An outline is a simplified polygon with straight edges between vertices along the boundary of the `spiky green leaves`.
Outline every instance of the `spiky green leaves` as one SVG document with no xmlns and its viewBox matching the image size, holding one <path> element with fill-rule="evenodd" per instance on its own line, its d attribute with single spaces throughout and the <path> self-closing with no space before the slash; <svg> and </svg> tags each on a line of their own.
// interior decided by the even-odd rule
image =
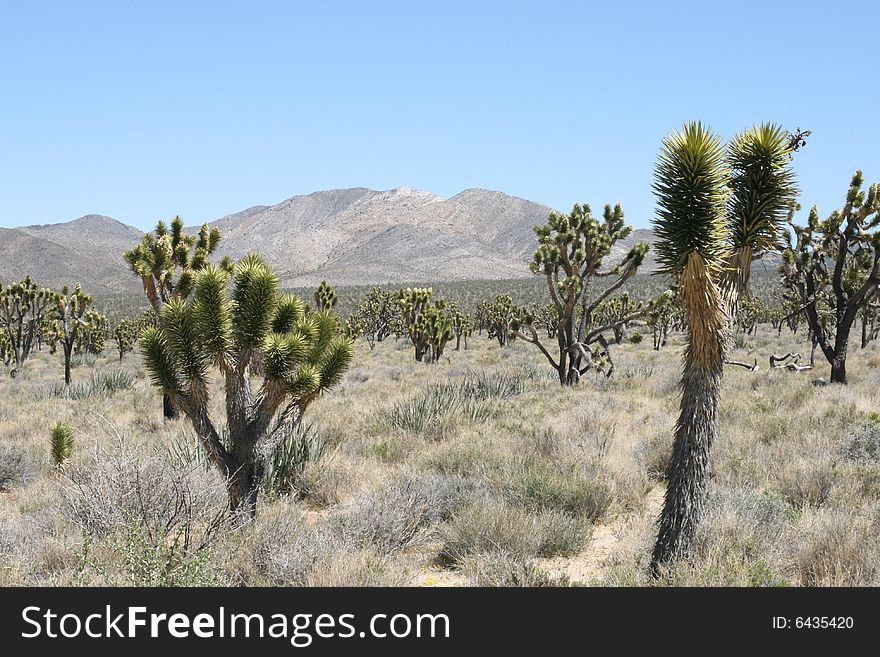
<svg viewBox="0 0 880 657">
<path fill-rule="evenodd" d="M 145 360 L 145 364 L 153 385 L 166 393 L 172 394 L 178 392 L 180 388 L 180 382 L 176 365 L 169 347 L 167 336 L 163 330 L 152 326 L 147 328 L 141 333 L 140 340 L 141 350 Z"/>
<path fill-rule="evenodd" d="M 75 442 L 75 436 L 73 428 L 68 424 L 59 420 L 52 428 L 50 436 L 50 453 L 53 464 L 59 468 L 63 467 L 72 454 Z"/>
<path fill-rule="evenodd" d="M 272 324 L 278 303 L 280 282 L 277 276 L 257 254 L 250 254 L 237 264 L 233 295 L 235 311 L 235 326 L 236 340 L 241 348 L 254 348 L 259 347 L 272 328 Z"/>
<path fill-rule="evenodd" d="M 228 272 L 211 264 L 198 273 L 192 305 L 193 318 L 198 329 L 205 353 L 217 365 L 230 348 L 233 338 L 233 306 L 228 297 L 227 289 Z"/>
<path fill-rule="evenodd" d="M 658 207 L 654 225 L 657 238 L 658 261 L 665 272 L 677 278 L 684 270 L 691 252 L 698 252 L 711 270 L 720 270 L 729 250 L 725 206 L 727 195 L 727 172 L 724 162 L 725 155 L 720 138 L 700 122 L 685 123 L 681 130 L 671 133 L 663 142 L 655 171 L 653 188 L 658 198 Z"/>
<path fill-rule="evenodd" d="M 342 337 L 339 319 L 328 311 L 306 312 L 306 304 L 296 296 L 280 294 L 278 277 L 257 255 L 250 255 L 237 264 L 230 299 L 229 272 L 224 268 L 208 264 L 195 275 L 194 290 L 190 301 L 175 297 L 163 306 L 160 328 L 149 328 L 141 335 L 141 346 L 153 383 L 168 393 L 185 399 L 189 403 L 203 406 L 207 399 L 207 378 L 210 367 L 217 364 L 228 377 L 245 377 L 249 365 L 258 364 L 252 371 L 262 370 L 268 383 L 285 396 L 292 396 L 303 405 L 317 393 L 335 384 L 350 362 L 352 354 L 351 342 Z"/>
<path fill-rule="evenodd" d="M 790 161 L 791 145 L 788 133 L 776 124 L 764 123 L 752 127 L 735 136 L 727 146 L 727 161 L 730 171 L 730 194 L 727 204 L 731 245 L 735 249 L 748 249 L 752 252 L 765 252 L 781 248 L 781 235 L 789 209 L 796 199 L 798 192 L 795 175 Z"/>
</svg>

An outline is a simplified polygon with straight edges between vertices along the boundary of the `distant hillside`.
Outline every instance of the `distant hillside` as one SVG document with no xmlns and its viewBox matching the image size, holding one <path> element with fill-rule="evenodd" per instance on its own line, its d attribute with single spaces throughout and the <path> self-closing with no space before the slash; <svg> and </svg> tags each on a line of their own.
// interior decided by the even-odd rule
<svg viewBox="0 0 880 657">
<path fill-rule="evenodd" d="M 403 187 L 386 191 L 358 188 L 324 191 L 291 198 L 272 206 L 255 206 L 210 222 L 224 233 L 218 255 L 237 259 L 251 251 L 258 251 L 275 267 L 287 287 L 312 286 L 325 279 L 337 285 L 394 284 L 409 281 L 451 281 L 512 279 L 532 276 L 526 267 L 535 249 L 533 226 L 546 220 L 550 207 L 495 191 L 470 188 L 446 200 L 429 192 Z M 110 217 L 90 215 L 65 223 L 29 226 L 0 231 L 0 280 L 17 279 L 27 273 L 43 284 L 55 287 L 79 281 L 87 291 L 100 295 L 141 290 L 122 261 L 122 251 L 136 244 L 143 233 Z M 651 230 L 636 230 L 607 261 L 614 263 L 637 241 L 654 241 Z M 654 268 L 653 255 L 649 255 L 645 270 Z"/>
</svg>

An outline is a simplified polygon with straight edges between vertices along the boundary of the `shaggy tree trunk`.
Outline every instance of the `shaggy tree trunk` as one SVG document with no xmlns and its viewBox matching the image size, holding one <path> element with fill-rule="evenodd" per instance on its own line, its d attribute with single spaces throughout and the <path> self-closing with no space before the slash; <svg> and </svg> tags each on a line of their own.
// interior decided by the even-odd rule
<svg viewBox="0 0 880 657">
<path fill-rule="evenodd" d="M 721 358 L 717 358 L 711 367 L 705 369 L 690 362 L 685 366 L 682 381 L 682 395 L 679 418 L 676 427 L 668 485 L 657 539 L 652 556 L 651 569 L 654 575 L 658 575 L 660 566 L 690 555 L 704 507 L 710 467 L 710 452 L 716 432 L 723 362 Z"/>
<path fill-rule="evenodd" d="M 229 476 L 227 486 L 231 511 L 239 515 L 242 520 L 249 522 L 256 518 L 258 496 L 264 468 L 252 458 L 245 458 Z"/>
<path fill-rule="evenodd" d="M 659 528 L 650 566 L 651 573 L 657 578 L 663 567 L 690 556 L 705 504 L 710 468 L 710 452 L 716 435 L 726 339 L 726 330 L 729 326 L 726 305 L 712 279 L 710 272 L 698 252 L 691 252 L 680 289 L 688 320 L 689 338 L 685 352 L 681 389 L 680 413 L 677 420 L 665 499 L 659 522 Z"/>
<path fill-rule="evenodd" d="M 163 414 L 165 419 L 177 419 L 179 416 L 179 412 L 172 402 L 170 396 L 166 394 L 163 394 Z"/>
<path fill-rule="evenodd" d="M 65 385 L 68 386 L 70 385 L 72 380 L 71 371 L 72 347 L 73 346 L 63 341 L 63 350 L 65 370 Z"/>
</svg>

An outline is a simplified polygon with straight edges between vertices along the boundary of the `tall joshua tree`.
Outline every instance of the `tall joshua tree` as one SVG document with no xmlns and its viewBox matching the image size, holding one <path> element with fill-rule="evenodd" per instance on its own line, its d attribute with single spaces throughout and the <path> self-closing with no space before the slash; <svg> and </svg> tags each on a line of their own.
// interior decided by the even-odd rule
<svg viewBox="0 0 880 657">
<path fill-rule="evenodd" d="M 186 299 L 191 293 L 196 273 L 208 265 L 208 258 L 216 249 L 221 238 L 220 229 L 211 229 L 204 223 L 196 236 L 184 232 L 184 222 L 180 216 L 175 216 L 171 222 L 170 230 L 163 221 L 159 221 L 153 232 L 145 234 L 140 244 L 123 254 L 133 273 L 141 278 L 146 296 L 156 315 L 160 314 L 163 305 L 175 299 Z M 172 419 L 177 417 L 177 412 L 167 396 L 163 396 L 163 410 L 165 418 Z M 231 270 L 231 262 L 225 257 L 221 266 L 227 270 Z"/>
<path fill-rule="evenodd" d="M 659 262 L 663 271 L 672 277 L 683 307 L 688 330 L 681 384 L 680 412 L 676 425 L 669 479 L 650 571 L 657 576 L 664 566 L 690 553 L 705 503 L 711 449 L 716 435 L 722 376 L 730 324 L 748 281 L 752 259 L 762 251 L 778 248 L 781 227 L 796 190 L 788 162 L 791 148 L 787 133 L 772 125 L 755 126 L 734 138 L 726 152 L 719 137 L 699 122 L 685 124 L 681 131 L 670 134 L 663 142 L 655 173 L 654 190 L 659 200 L 655 226 Z"/>
<path fill-rule="evenodd" d="M 209 264 L 195 273 L 192 299 L 173 298 L 163 305 L 160 326 L 146 329 L 141 336 L 141 348 L 153 382 L 191 422 L 211 462 L 227 480 L 230 508 L 251 519 L 256 513 L 259 487 L 269 459 L 286 437 L 297 428 L 307 407 L 319 394 L 335 385 L 348 367 L 353 353 L 352 341 L 342 336 L 339 319 L 328 311 L 310 311 L 299 297 L 281 293 L 278 277 L 258 256 L 251 254 L 236 264 L 231 297 L 228 289 L 229 271 Z M 209 412 L 209 379 L 212 368 L 218 368 L 225 382 L 226 440 Z M 257 370 L 261 381 L 256 391 L 251 387 L 256 378 Z"/>
</svg>

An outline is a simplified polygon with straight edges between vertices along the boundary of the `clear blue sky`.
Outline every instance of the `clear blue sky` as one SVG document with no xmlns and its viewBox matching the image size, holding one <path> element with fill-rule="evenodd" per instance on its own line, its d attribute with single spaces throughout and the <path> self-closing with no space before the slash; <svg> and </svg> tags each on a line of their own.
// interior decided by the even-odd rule
<svg viewBox="0 0 880 657">
<path fill-rule="evenodd" d="M 650 224 L 654 203 L 649 184 L 660 139 L 685 120 L 699 117 L 725 136 L 763 119 L 814 130 L 807 147 L 796 159 L 806 206 L 817 202 L 823 213 L 839 205 L 853 170 L 862 167 L 869 182 L 880 179 L 878 2 L 598 2 L 340 2 L 161 2 L 57 2 L 0 2 L 0 124 L 0 226 L 65 221 L 89 213 L 106 214 L 142 228 L 179 213 L 191 224 L 320 189 L 361 186 L 383 189 L 406 185 L 449 196 L 469 187 L 486 187 L 566 209 L 575 201 L 622 202 L 629 220 L 641 228 Z"/>
</svg>

